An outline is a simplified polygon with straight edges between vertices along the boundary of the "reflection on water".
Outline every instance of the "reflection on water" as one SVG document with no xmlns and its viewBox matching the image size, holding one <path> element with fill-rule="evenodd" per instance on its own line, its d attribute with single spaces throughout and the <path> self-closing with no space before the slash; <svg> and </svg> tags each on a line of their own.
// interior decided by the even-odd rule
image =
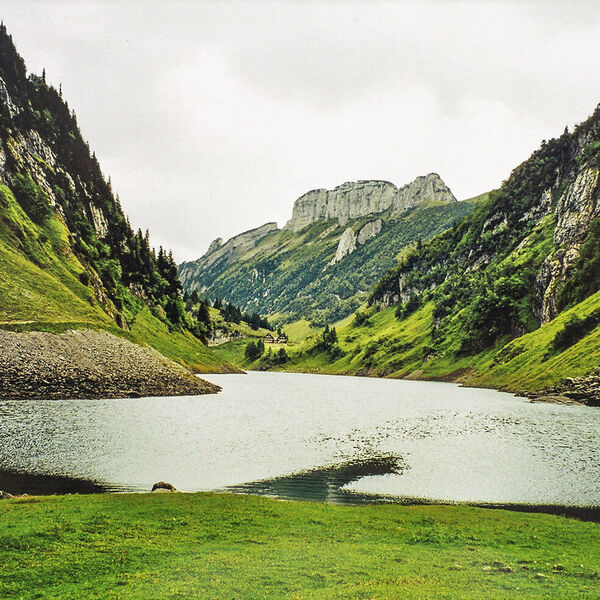
<svg viewBox="0 0 600 600">
<path fill-rule="evenodd" d="M 25 494 L 34 495 L 46 495 L 79 493 L 77 494 L 99 493 L 109 491 L 128 491 L 119 489 L 112 489 L 108 486 L 82 479 L 74 479 L 66 477 L 47 475 L 35 475 L 24 473 L 0 472 L 0 490 L 8 491 L 15 495 Z"/>
<path fill-rule="evenodd" d="M 306 500 L 336 504 L 356 505 L 376 500 L 371 495 L 355 493 L 343 487 L 366 476 L 379 475 L 390 473 L 400 474 L 405 467 L 401 459 L 389 456 L 351 460 L 345 463 L 324 468 L 304 470 L 290 475 L 232 486 L 228 486 L 224 489 L 231 492 L 253 494 L 285 499 Z"/>
<path fill-rule="evenodd" d="M 120 400 L 0 401 L 0 471 L 43 476 L 35 490 L 25 490 L 34 480 L 0 479 L 0 487 L 12 491 L 123 489 L 148 491 L 156 480 L 167 480 L 183 491 L 226 489 L 343 502 L 364 498 L 421 499 L 431 501 L 600 506 L 600 408 L 533 404 L 524 399 L 491 390 L 461 388 L 453 384 L 277 373 L 253 373 L 246 375 L 217 375 L 207 377 L 224 388 L 218 395 L 174 398 L 132 398 Z"/>
</svg>

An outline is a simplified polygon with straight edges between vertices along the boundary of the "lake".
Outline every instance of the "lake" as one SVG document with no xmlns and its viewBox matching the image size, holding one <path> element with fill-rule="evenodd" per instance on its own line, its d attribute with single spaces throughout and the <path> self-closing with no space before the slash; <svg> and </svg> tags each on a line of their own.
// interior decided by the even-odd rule
<svg viewBox="0 0 600 600">
<path fill-rule="evenodd" d="M 155 481 L 167 480 L 183 491 L 222 490 L 354 504 L 369 500 L 470 502 L 475 503 L 564 505 L 582 507 L 600 506 L 600 412 L 599 408 L 531 403 L 527 400 L 493 390 L 466 388 L 446 383 L 282 373 L 250 373 L 246 375 L 213 375 L 204 377 L 224 388 L 220 394 L 193 397 L 124 399 L 120 400 L 0 401 L 0 490 L 39 492 L 148 491 Z"/>
</svg>

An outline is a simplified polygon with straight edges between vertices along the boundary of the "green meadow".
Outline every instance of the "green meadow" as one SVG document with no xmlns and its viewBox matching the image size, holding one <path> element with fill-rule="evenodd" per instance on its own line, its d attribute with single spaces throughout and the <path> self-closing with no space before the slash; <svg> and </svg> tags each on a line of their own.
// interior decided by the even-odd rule
<svg viewBox="0 0 600 600">
<path fill-rule="evenodd" d="M 111 494 L 82 496 L 34 497 L 2 501 L 0 508 L 0 598 L 88 599 L 189 598 L 391 599 L 458 598 L 464 599 L 521 598 L 600 598 L 600 524 L 542 514 L 520 513 L 463 506 L 420 506 L 374 505 L 346 507 L 306 502 L 279 501 L 260 497 L 200 493 L 196 494 Z"/>
<path fill-rule="evenodd" d="M 0 184 L 0 312 L 0 328 L 13 331 L 47 331 L 59 333 L 69 329 L 95 329 L 104 330 L 137 343 L 150 345 L 166 356 L 196 371 L 205 372 L 219 372 L 232 369 L 217 358 L 196 338 L 188 331 L 181 329 L 170 329 L 165 322 L 156 317 L 143 302 L 128 294 L 123 311 L 129 330 L 120 329 L 111 317 L 105 312 L 95 296 L 93 287 L 81 281 L 83 266 L 73 253 L 69 241 L 69 233 L 63 221 L 56 216 L 47 220 L 43 226 L 33 223 L 19 205 L 8 187 Z"/>
</svg>

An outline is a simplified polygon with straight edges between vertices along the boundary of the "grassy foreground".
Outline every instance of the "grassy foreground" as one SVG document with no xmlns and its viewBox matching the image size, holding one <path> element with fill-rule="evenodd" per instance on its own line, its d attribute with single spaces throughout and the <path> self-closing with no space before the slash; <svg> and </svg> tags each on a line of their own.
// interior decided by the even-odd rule
<svg viewBox="0 0 600 600">
<path fill-rule="evenodd" d="M 518 513 L 469 507 L 375 505 L 359 507 L 343 507 L 302 502 L 283 502 L 258 497 L 208 494 L 148 494 L 33 497 L 0 502 L 0 597 L 5 598 L 306 598 L 600 598 L 600 525 L 547 515 Z"/>
</svg>

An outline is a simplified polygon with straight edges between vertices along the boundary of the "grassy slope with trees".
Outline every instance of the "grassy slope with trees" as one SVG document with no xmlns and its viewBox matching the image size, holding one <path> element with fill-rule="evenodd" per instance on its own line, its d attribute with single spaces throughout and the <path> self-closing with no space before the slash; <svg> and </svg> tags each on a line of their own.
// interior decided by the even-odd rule
<svg viewBox="0 0 600 600">
<path fill-rule="evenodd" d="M 57 90 L 46 84 L 44 76 L 27 75 L 25 67 L 3 25 L 0 29 L 0 74 L 5 86 L 6 98 L 0 105 L 0 136 L 4 164 L 0 186 L 0 328 L 16 330 L 33 329 L 59 332 L 67 329 L 87 327 L 103 329 L 136 342 L 149 344 L 170 358 L 199 371 L 218 372 L 224 367 L 206 348 L 195 334 L 196 323 L 185 311 L 173 257 L 161 248 L 157 252 L 150 247 L 148 235 L 133 231 L 94 156 L 81 136 L 75 116 Z M 93 219 L 100 211 L 107 224 L 106 231 L 99 230 Z M 47 149 L 56 157 L 53 165 L 48 163 Z"/>
<path fill-rule="evenodd" d="M 398 255 L 404 247 L 419 240 L 427 240 L 450 226 L 473 209 L 478 200 L 474 200 L 450 204 L 436 203 L 421 206 L 393 219 L 388 219 L 384 213 L 351 221 L 342 226 L 335 220 L 317 222 L 298 232 L 283 230 L 265 236 L 255 247 L 224 270 L 217 264 L 207 269 L 194 284 L 206 287 L 205 293 L 226 298 L 246 311 L 269 315 L 275 324 L 280 325 L 303 320 L 320 327 L 351 314 L 368 297 L 369 291 L 385 271 L 393 266 Z M 362 225 L 380 216 L 384 218 L 382 233 L 357 248 L 354 252 L 336 264 L 328 266 L 335 253 L 340 236 L 348 226 L 357 231 Z"/>
</svg>

